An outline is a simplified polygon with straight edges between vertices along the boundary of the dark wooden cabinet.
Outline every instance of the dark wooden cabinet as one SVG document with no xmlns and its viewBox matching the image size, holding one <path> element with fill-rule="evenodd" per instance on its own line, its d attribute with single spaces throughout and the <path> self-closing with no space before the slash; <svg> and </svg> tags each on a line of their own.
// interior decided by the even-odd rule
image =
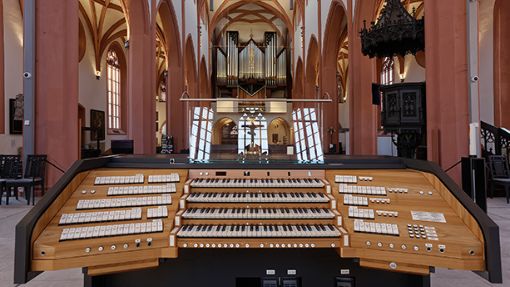
<svg viewBox="0 0 510 287">
<path fill-rule="evenodd" d="M 402 83 L 398 84 L 381 86 L 382 97 L 381 122 L 385 132 L 397 136 L 394 142 L 397 146 L 398 156 L 410 158 L 416 158 L 418 153 L 420 159 L 426 159 L 426 153 L 416 151 L 420 149 L 421 151 L 426 150 L 426 102 L 425 83 Z"/>
</svg>

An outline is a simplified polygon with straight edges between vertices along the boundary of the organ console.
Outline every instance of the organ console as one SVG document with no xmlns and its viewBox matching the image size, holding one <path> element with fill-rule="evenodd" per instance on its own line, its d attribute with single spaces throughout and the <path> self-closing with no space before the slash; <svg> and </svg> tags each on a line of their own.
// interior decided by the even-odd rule
<svg viewBox="0 0 510 287">
<path fill-rule="evenodd" d="M 430 274 L 435 267 L 475 271 L 491 282 L 502 282 L 498 226 L 485 214 L 436 166 L 427 162 L 393 158 L 329 158 L 324 163 L 302 164 L 295 162 L 242 162 L 212 161 L 204 163 L 190 163 L 184 158 L 149 158 L 132 156 L 99 158 L 77 162 L 16 227 L 15 283 L 25 283 L 41 272 L 71 268 L 84 268 L 86 286 L 302 286 L 430 286 Z"/>
</svg>

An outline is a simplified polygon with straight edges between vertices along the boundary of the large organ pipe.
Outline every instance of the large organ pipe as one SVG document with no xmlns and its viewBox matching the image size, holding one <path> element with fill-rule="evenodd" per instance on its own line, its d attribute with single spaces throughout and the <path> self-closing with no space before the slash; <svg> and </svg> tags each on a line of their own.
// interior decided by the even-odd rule
<svg viewBox="0 0 510 287">
<path fill-rule="evenodd" d="M 276 58 L 277 40 L 276 33 L 272 32 L 265 32 L 266 48 L 266 68 L 265 66 L 266 73 L 265 78 L 266 76 L 266 84 L 269 86 L 274 86 L 276 83 Z"/>
<path fill-rule="evenodd" d="M 233 31 L 228 31 L 225 38 L 225 48 L 217 48 L 217 76 L 218 84 L 233 87 L 238 86 L 238 79 L 247 80 L 264 80 L 267 87 L 285 86 L 287 74 L 287 52 L 285 48 L 279 48 L 277 33 L 273 32 L 266 32 L 264 35 L 264 41 L 261 46 L 251 38 L 246 44 L 240 45 L 239 40 L 239 32 Z"/>
<path fill-rule="evenodd" d="M 286 85 L 286 75 L 287 71 L 286 60 L 286 51 L 284 48 L 280 53 L 278 57 L 277 64 L 278 64 L 277 69 L 277 84 L 282 86 Z"/>
<path fill-rule="evenodd" d="M 263 53 L 253 40 L 250 40 L 247 45 L 243 48 L 239 54 L 240 68 L 239 74 L 239 78 L 244 79 L 263 79 Z"/>
<path fill-rule="evenodd" d="M 225 53 L 220 49 L 218 47 L 217 52 L 217 78 L 218 84 L 222 85 L 226 84 L 227 78 L 227 68 L 226 61 L 227 61 Z"/>
</svg>

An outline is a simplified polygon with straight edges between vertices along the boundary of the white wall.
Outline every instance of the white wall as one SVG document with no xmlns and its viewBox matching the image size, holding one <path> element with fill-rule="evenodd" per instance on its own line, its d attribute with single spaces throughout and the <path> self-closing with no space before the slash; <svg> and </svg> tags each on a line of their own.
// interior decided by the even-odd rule
<svg viewBox="0 0 510 287">
<path fill-rule="evenodd" d="M 16 154 L 18 150 L 22 145 L 23 140 L 21 135 L 9 135 L 9 99 L 23 93 L 23 80 L 22 76 L 23 70 L 23 22 L 19 5 L 19 1 L 15 0 L 3 0 L 4 36 L 4 59 L 5 109 L 4 113 L 5 117 L 5 134 L 0 134 L 0 154 Z"/>
<path fill-rule="evenodd" d="M 317 18 L 318 18 L 318 0 L 308 0 L 308 4 L 305 8 L 305 54 L 308 53 L 309 44 L 311 38 L 314 34 L 318 41 L 321 41 L 318 38 L 318 22 Z M 304 64 L 308 61 L 304 60 Z"/>
<path fill-rule="evenodd" d="M 322 40 L 322 47 L 324 47 L 325 31 L 329 13 L 331 6 L 332 0 L 321 0 L 321 25 L 322 37 L 321 42 Z"/>
<path fill-rule="evenodd" d="M 157 101 L 156 104 L 156 110 L 158 114 L 158 131 L 156 132 L 157 146 L 161 145 L 162 130 L 162 126 L 166 123 L 167 119 L 166 111 L 167 109 L 167 103 L 165 102 L 161 102 Z"/>
<path fill-rule="evenodd" d="M 399 59 L 395 56 L 395 66 L 394 70 L 395 74 L 394 78 L 396 83 L 400 83 L 400 75 L 403 74 L 405 78 L 404 82 L 408 83 L 417 82 L 424 82 L 426 79 L 425 68 L 421 67 L 416 61 L 415 56 L 411 55 L 406 55 L 405 62 L 404 71 L 400 71 L 400 66 Z"/>
<path fill-rule="evenodd" d="M 181 1 L 176 1 L 172 0 L 170 1 L 169 1 L 173 6 L 176 18 L 176 20 L 178 27 L 179 35 L 182 35 L 182 5 Z"/>
<path fill-rule="evenodd" d="M 294 47 L 293 52 L 293 67 L 292 74 L 293 72 L 294 74 L 298 59 L 301 57 L 304 62 L 303 55 L 303 47 L 304 43 L 302 43 L 301 39 L 302 23 L 298 23 L 295 26 L 293 46 Z"/>
<path fill-rule="evenodd" d="M 192 40 L 195 51 L 196 67 L 195 67 L 198 72 L 198 66 L 200 58 L 197 54 L 197 45 L 199 45 L 198 36 L 198 30 L 197 9 L 196 0 L 184 0 L 185 16 L 185 41 L 189 34 L 191 35 Z M 186 44 L 184 41 L 183 46 L 184 44 L 184 48 Z M 180 2 L 178 1 L 172 1 L 175 2 Z"/>
<path fill-rule="evenodd" d="M 480 117 L 482 121 L 492 124 L 494 123 L 494 54 L 494 21 L 493 17 L 495 0 L 481 0 L 479 6 L 479 80 L 480 110 Z"/>
<path fill-rule="evenodd" d="M 87 43 L 86 48 L 86 52 L 84 57 L 79 64 L 79 104 L 85 107 L 85 126 L 90 127 L 90 111 L 91 109 L 103 111 L 107 113 L 107 87 L 106 79 L 107 75 L 106 70 L 106 63 L 105 56 L 107 51 L 102 55 L 101 64 L 101 75 L 100 80 L 96 79 L 95 70 L 95 57 L 93 43 L 89 30 L 85 28 L 86 39 Z M 128 139 L 127 135 L 109 135 L 107 132 L 106 137 L 106 141 L 104 141 L 105 149 L 106 150 L 110 149 L 112 139 Z M 90 143 L 90 134 L 88 131 L 85 135 L 85 144 Z M 124 45 L 119 42 L 122 46 Z"/>
<path fill-rule="evenodd" d="M 201 47 L 200 50 L 201 54 L 199 58 L 198 59 L 202 60 L 202 55 L 205 59 L 206 63 L 206 67 L 208 67 L 208 75 L 210 74 L 209 61 L 210 61 L 209 56 L 209 40 L 208 33 L 209 33 L 208 29 L 208 25 L 201 20 L 201 32 L 200 43 Z"/>
</svg>

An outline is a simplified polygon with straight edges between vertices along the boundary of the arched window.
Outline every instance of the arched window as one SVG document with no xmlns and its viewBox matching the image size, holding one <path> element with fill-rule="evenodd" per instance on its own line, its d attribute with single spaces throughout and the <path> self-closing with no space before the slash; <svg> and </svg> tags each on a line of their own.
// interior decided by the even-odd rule
<svg viewBox="0 0 510 287">
<path fill-rule="evenodd" d="M 394 61 L 393 57 L 385 57 L 383 61 L 381 75 L 381 84 L 384 85 L 390 85 L 394 83 Z"/>
<path fill-rule="evenodd" d="M 119 61 L 117 54 L 114 50 L 109 50 L 107 57 L 107 85 L 108 107 L 108 128 L 110 129 L 117 130 L 121 129 L 121 115 L 122 117 L 121 110 L 122 105 L 121 96 L 121 71 Z"/>
</svg>

